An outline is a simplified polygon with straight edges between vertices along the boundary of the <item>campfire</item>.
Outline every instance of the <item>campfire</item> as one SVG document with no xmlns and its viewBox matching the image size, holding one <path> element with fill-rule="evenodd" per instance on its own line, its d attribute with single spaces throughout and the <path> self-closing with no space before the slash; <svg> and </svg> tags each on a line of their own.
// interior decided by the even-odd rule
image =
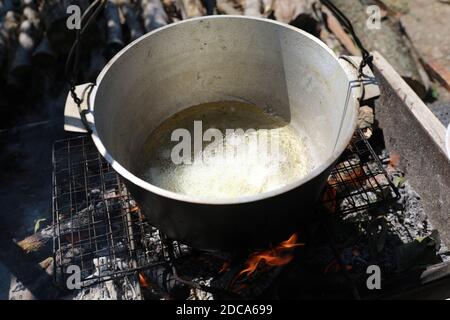
<svg viewBox="0 0 450 320">
<path fill-rule="evenodd" d="M 250 276 L 256 271 L 259 266 L 269 266 L 267 267 L 283 266 L 291 262 L 294 257 L 293 250 L 297 247 L 305 244 L 297 243 L 297 236 L 295 233 L 287 240 L 282 242 L 278 245 L 272 248 L 259 252 L 252 253 L 246 263 L 246 268 L 239 273 L 237 277 L 246 276 Z"/>
<path fill-rule="evenodd" d="M 312 290 L 314 280 L 325 284 L 323 290 L 336 286 L 335 281 L 346 281 L 335 277 L 344 273 L 365 274 L 367 267 L 374 264 L 381 266 L 386 274 L 394 274 L 398 268 L 407 270 L 419 261 L 404 257 L 411 248 L 401 243 L 411 243 L 394 212 L 400 203 L 405 203 L 413 208 L 417 208 L 410 191 L 403 192 L 408 186 L 401 172 L 396 168 L 401 160 L 394 154 L 378 157 L 370 146 L 362 133 L 357 133 L 353 141 L 333 171 L 313 219 L 302 225 L 286 240 L 272 246 L 243 255 L 232 252 L 201 252 L 169 239 L 140 214 L 140 209 L 129 196 L 119 177 L 94 150 L 92 145 L 85 137 L 58 142 L 55 146 L 55 224 L 58 231 L 55 233 L 57 277 L 63 283 L 68 275 L 65 271 L 70 264 L 82 265 L 82 285 L 94 293 L 97 289 L 104 296 L 106 291 L 110 297 L 134 296 L 123 289 L 128 284 L 129 292 L 140 291 L 139 297 L 150 299 L 184 299 L 249 298 L 266 297 L 275 291 L 278 296 L 290 295 L 292 284 L 302 280 L 302 288 Z M 66 173 L 59 175 L 61 165 L 69 163 L 77 187 L 76 202 L 69 206 L 64 196 L 69 180 Z M 425 238 L 424 244 L 416 243 L 416 249 L 426 244 L 429 248 L 440 247 L 429 226 L 425 224 L 421 230 L 408 224 L 406 231 Z M 360 284 L 348 282 L 348 293 L 361 289 Z M 379 214 L 380 210 L 387 210 L 386 219 Z M 93 295 L 79 294 L 77 298 L 84 299 Z M 90 184 L 86 185 L 83 171 L 89 178 Z M 69 159 L 67 152 L 69 148 L 72 152 Z M 419 214 L 410 210 L 408 214 L 415 215 Z M 77 154 L 85 158 L 76 158 Z"/>
</svg>

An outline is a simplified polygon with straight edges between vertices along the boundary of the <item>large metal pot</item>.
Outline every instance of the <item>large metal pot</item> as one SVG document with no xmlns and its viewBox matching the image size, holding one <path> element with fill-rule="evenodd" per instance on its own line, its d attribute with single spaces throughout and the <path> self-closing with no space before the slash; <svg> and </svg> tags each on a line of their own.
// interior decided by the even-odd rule
<svg viewBox="0 0 450 320">
<path fill-rule="evenodd" d="M 145 35 L 129 45 L 116 55 L 101 72 L 89 96 L 86 118 L 92 131 L 92 137 L 99 151 L 125 180 L 129 190 L 151 222 L 171 237 L 200 249 L 229 249 L 258 247 L 287 238 L 295 229 L 299 220 L 310 212 L 326 182 L 331 169 L 350 141 L 356 125 L 357 113 L 357 95 L 349 74 L 331 50 L 319 40 L 296 28 L 270 20 L 237 16 L 213 16 L 193 19 L 170 25 Z M 294 125 L 304 129 L 314 144 L 320 160 L 307 176 L 276 190 L 251 196 L 223 200 L 207 201 L 161 189 L 139 178 L 136 174 L 141 158 L 143 144 L 151 132 L 164 120 L 185 108 L 203 103 L 230 100 L 246 101 L 271 110 Z"/>
</svg>

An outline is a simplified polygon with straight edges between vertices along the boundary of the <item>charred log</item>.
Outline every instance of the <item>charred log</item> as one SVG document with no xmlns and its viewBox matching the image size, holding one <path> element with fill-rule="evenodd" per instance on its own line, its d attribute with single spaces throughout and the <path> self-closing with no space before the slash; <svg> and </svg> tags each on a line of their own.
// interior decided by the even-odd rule
<svg viewBox="0 0 450 320">
<path fill-rule="evenodd" d="M 17 45 L 17 37 L 20 24 L 20 18 L 19 14 L 12 10 L 10 10 L 5 14 L 4 18 L 0 24 L 0 39 L 0 43 L 4 44 L 0 48 L 0 54 L 3 54 L 3 64 L 5 70 L 6 66 L 10 64 L 12 59 L 12 55 Z"/>
<path fill-rule="evenodd" d="M 89 5 L 89 0 L 48 0 L 43 2 L 40 11 L 50 44 L 55 51 L 60 54 L 67 54 L 69 51 L 75 39 L 75 34 L 74 30 L 69 30 L 67 27 L 67 20 L 69 16 L 67 12 L 67 8 L 72 5 L 78 5 L 83 13 Z M 98 29 L 94 25 L 87 29 L 83 39 L 86 43 L 92 43 L 96 41 L 98 33 Z"/>
<path fill-rule="evenodd" d="M 19 35 L 16 49 L 10 66 L 8 82 L 13 85 L 16 84 L 17 80 L 23 78 L 28 75 L 31 70 L 32 64 L 32 54 L 37 45 L 39 41 L 39 35 L 34 28 L 32 22 L 29 20 L 24 20 L 20 26 L 20 31 Z"/>
<path fill-rule="evenodd" d="M 162 2 L 164 9 L 167 14 L 168 18 L 168 22 L 170 23 L 174 22 L 179 21 L 182 19 L 182 13 L 179 6 L 178 1 L 179 0 L 163 0 Z"/>
<path fill-rule="evenodd" d="M 209 15 L 213 15 L 215 13 L 217 2 L 216 0 L 202 0 L 204 6 L 206 10 L 206 14 Z"/>
<path fill-rule="evenodd" d="M 142 16 L 144 24 L 145 32 L 149 32 L 163 26 L 167 25 L 168 21 L 168 17 L 160 0 L 142 0 L 141 4 L 142 8 Z"/>
<path fill-rule="evenodd" d="M 33 54 L 32 57 L 32 61 L 33 65 L 37 67 L 42 69 L 51 68 L 55 63 L 57 58 L 57 54 L 56 53 L 51 46 L 49 41 L 47 37 L 43 37 Z"/>
<path fill-rule="evenodd" d="M 168 294 L 171 298 L 176 300 L 185 299 L 189 296 L 189 287 L 185 284 L 179 281 L 174 274 L 173 269 L 170 265 L 161 265 L 147 270 L 146 269 L 144 273 L 150 281 L 150 283 L 156 285 L 159 289 Z"/>
<path fill-rule="evenodd" d="M 3 25 L 0 25 L 0 71 L 2 70 L 6 60 L 7 54 L 7 32 L 4 30 Z"/>
<path fill-rule="evenodd" d="M 106 44 L 105 55 L 108 60 L 124 47 L 124 43 L 121 22 L 120 24 L 119 11 L 117 6 L 112 0 L 108 0 L 104 11 L 106 22 Z"/>
<path fill-rule="evenodd" d="M 0 70 L 2 70 L 7 61 L 9 41 L 10 36 L 11 32 L 10 27 L 11 17 L 14 17 L 14 21 L 17 21 L 17 25 L 16 30 L 18 27 L 18 16 L 16 20 L 15 12 L 18 8 L 17 1 L 9 0 L 5 0 L 0 2 Z"/>
<path fill-rule="evenodd" d="M 32 55 L 42 37 L 42 29 L 40 16 L 37 10 L 37 6 L 34 0 L 26 0 L 22 2 L 24 5 L 22 13 L 23 20 L 20 25 L 19 34 L 17 43 L 10 67 L 10 73 L 9 77 L 14 78 L 23 78 L 30 72 L 32 64 Z M 13 83 L 14 79 L 10 79 Z"/>
<path fill-rule="evenodd" d="M 88 66 L 86 73 L 85 78 L 88 82 L 94 82 L 98 75 L 105 65 L 106 64 L 106 60 L 104 56 L 102 54 L 102 48 L 100 47 L 96 47 L 91 50 L 89 63 Z"/>
<path fill-rule="evenodd" d="M 135 4 L 131 4 L 129 0 L 127 0 L 121 7 L 122 12 L 125 18 L 126 24 L 128 28 L 130 41 L 134 41 L 135 40 L 144 34 L 144 31 L 138 16 L 137 11 L 137 7 Z"/>
<path fill-rule="evenodd" d="M 15 6 L 13 1 L 11 0 L 4 0 L 0 2 L 0 20 L 3 20 L 3 18 L 6 14 L 7 12 L 15 9 Z"/>
</svg>

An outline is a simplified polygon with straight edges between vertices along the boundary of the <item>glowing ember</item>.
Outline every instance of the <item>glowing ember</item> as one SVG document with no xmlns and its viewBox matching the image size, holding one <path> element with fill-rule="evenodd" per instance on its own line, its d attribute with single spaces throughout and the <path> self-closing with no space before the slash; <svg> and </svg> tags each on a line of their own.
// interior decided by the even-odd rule
<svg viewBox="0 0 450 320">
<path fill-rule="evenodd" d="M 246 268 L 239 273 L 238 277 L 242 275 L 251 275 L 258 267 L 262 263 L 271 267 L 276 266 L 282 266 L 288 264 L 293 258 L 293 248 L 304 245 L 301 243 L 297 243 L 298 236 L 294 233 L 289 239 L 281 243 L 275 247 L 261 252 L 257 252 L 253 254 L 249 258 L 246 263 Z"/>
<path fill-rule="evenodd" d="M 139 276 L 139 283 L 142 288 L 147 288 L 149 287 L 148 282 L 146 277 L 143 273 L 139 273 L 138 278 Z"/>
<path fill-rule="evenodd" d="M 130 208 L 130 212 L 135 212 L 139 211 L 139 207 L 137 206 L 133 206 Z"/>
<path fill-rule="evenodd" d="M 335 186 L 338 184 L 347 183 L 351 183 L 358 187 L 358 180 L 360 180 L 366 176 L 364 169 L 360 166 L 351 163 L 347 161 L 337 164 L 336 169 L 337 169 L 336 174 L 332 175 L 328 180 L 328 184 L 331 186 Z"/>
</svg>

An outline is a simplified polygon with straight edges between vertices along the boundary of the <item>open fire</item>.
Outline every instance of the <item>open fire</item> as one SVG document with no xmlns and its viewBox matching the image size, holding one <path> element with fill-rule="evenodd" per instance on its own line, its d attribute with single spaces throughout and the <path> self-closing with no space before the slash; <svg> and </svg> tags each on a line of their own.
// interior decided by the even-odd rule
<svg viewBox="0 0 450 320">
<path fill-rule="evenodd" d="M 303 246 L 303 243 L 297 243 L 298 238 L 296 232 L 287 240 L 282 242 L 273 248 L 251 254 L 249 258 L 246 263 L 246 268 L 241 271 L 238 275 L 238 277 L 247 275 L 248 276 L 252 274 L 256 271 L 259 266 L 269 266 L 267 267 L 283 266 L 291 262 L 294 257 L 293 251 L 296 247 Z"/>
<path fill-rule="evenodd" d="M 169 239 L 146 221 L 135 202 L 128 198 L 127 194 L 115 172 L 104 164 L 98 153 L 82 151 L 89 145 L 86 140 L 64 142 L 64 148 L 55 150 L 56 167 L 69 162 L 63 158 L 69 147 L 73 153 L 79 149 L 81 155 L 85 154 L 87 159 L 70 159 L 71 170 L 83 179 L 74 179 L 77 184 L 76 203 L 65 203 L 70 190 L 63 189 L 68 181 L 65 167 L 55 171 L 56 193 L 55 197 L 56 257 L 57 277 L 64 281 L 67 275 L 64 270 L 71 264 L 80 264 L 83 286 L 87 285 L 95 293 L 97 283 L 114 278 L 119 287 L 124 275 L 136 277 L 136 281 L 145 299 L 191 299 L 281 297 L 302 297 L 302 289 L 307 297 L 311 297 L 315 290 L 325 290 L 328 295 L 335 284 L 340 295 L 347 281 L 341 277 L 345 272 L 357 275 L 366 275 L 367 266 L 378 264 L 386 277 L 400 269 L 404 270 L 417 263 L 409 258 L 409 250 L 430 250 L 438 246 L 433 237 L 428 237 L 428 231 L 417 235 L 425 238 L 424 242 L 406 243 L 411 240 L 401 234 L 402 241 L 408 245 L 402 245 L 388 229 L 388 224 L 393 223 L 396 208 L 406 203 L 409 212 L 419 205 L 408 188 L 400 200 L 390 193 L 394 191 L 381 163 L 364 138 L 354 141 L 333 172 L 315 218 L 299 227 L 298 231 L 282 242 L 267 249 L 251 253 L 244 258 L 232 252 L 200 252 Z M 399 158 L 393 155 L 384 157 L 383 162 L 398 185 L 402 187 L 406 183 L 396 168 Z M 84 173 L 87 167 L 89 184 L 85 186 Z M 123 295 L 119 289 L 112 297 Z M 95 230 L 91 227 L 90 221 L 95 221 Z M 64 209 L 77 208 L 76 213 Z M 396 232 L 402 233 L 399 222 Z M 83 166 L 83 161 L 89 163 L 89 167 Z M 95 238 L 89 239 L 90 234 L 96 234 Z"/>
<path fill-rule="evenodd" d="M 147 277 L 143 274 L 145 273 L 139 272 L 138 277 L 139 283 L 141 287 L 142 288 L 147 289 L 149 286 Z"/>
</svg>

